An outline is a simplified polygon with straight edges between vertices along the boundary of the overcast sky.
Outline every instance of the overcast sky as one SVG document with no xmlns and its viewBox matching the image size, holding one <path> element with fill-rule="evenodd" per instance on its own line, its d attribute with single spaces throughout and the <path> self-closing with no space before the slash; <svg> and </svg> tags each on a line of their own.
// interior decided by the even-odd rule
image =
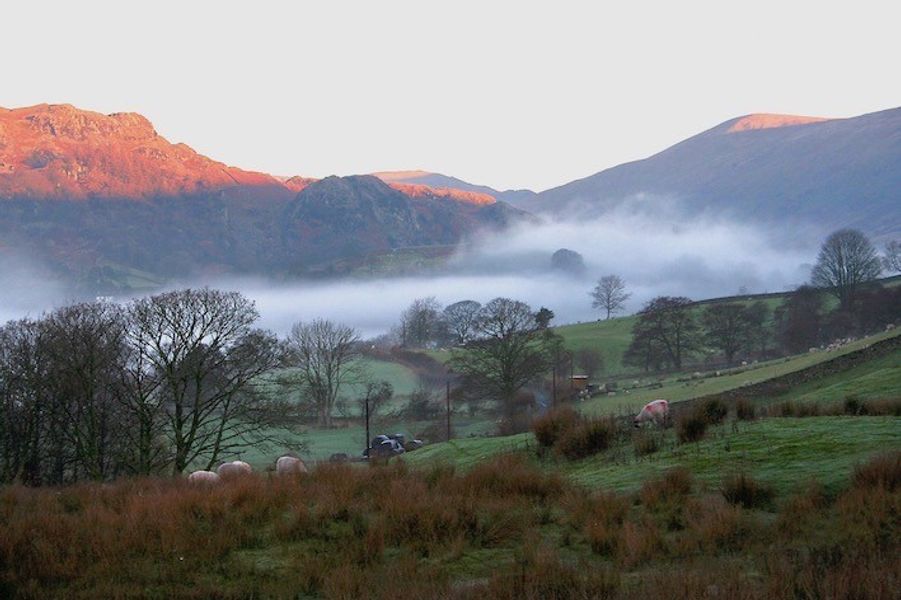
<svg viewBox="0 0 901 600">
<path fill-rule="evenodd" d="M 610 2 L 490 2 L 486 1 L 236 2 L 187 0 L 135 2 L 6 2 L 0 39 L 0 105 L 8 108 L 45 102 L 66 103 L 102 112 L 135 111 L 146 115 L 169 141 L 187 143 L 203 154 L 230 164 L 276 174 L 318 176 L 422 168 L 501 188 L 526 187 L 545 189 L 654 152 L 732 117 L 757 111 L 848 117 L 901 105 L 899 13 L 893 2 Z"/>
</svg>

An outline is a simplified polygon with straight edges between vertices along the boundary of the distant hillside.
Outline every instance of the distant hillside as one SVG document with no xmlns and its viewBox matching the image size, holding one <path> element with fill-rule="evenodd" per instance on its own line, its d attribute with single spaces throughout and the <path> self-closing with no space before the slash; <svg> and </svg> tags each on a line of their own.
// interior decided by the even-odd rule
<svg viewBox="0 0 901 600">
<path fill-rule="evenodd" d="M 152 281 L 203 274 L 234 273 L 281 276 L 336 272 L 368 256 L 403 248 L 453 245 L 478 229 L 500 227 L 524 214 L 484 192 L 400 181 L 387 184 L 373 176 L 315 179 L 300 177 L 281 178 L 231 167 L 202 156 L 183 144 L 173 144 L 158 134 L 144 116 L 128 113 L 105 115 L 65 105 L 42 105 L 10 110 L 0 108 L 0 258 L 26 258 L 30 264 L 48 268 L 91 291 L 128 289 L 135 280 Z"/>
<path fill-rule="evenodd" d="M 656 201 L 679 206 L 686 217 L 701 214 L 734 218 L 780 228 L 787 235 L 807 234 L 813 237 L 844 226 L 857 227 L 877 237 L 901 234 L 901 107 L 848 119 L 826 119 L 780 115 L 751 115 L 733 119 L 673 146 L 649 158 L 621 165 L 541 193 L 520 205 L 527 210 L 563 215 L 604 213 L 628 201 L 637 205 Z"/>
<path fill-rule="evenodd" d="M 378 178 L 390 183 L 422 184 L 439 189 L 451 189 L 486 194 L 500 201 L 506 202 L 515 206 L 519 206 L 536 196 L 535 192 L 525 189 L 500 191 L 487 186 L 472 184 L 454 177 L 441 174 L 418 170 L 411 171 L 389 171 L 373 173 Z"/>
<path fill-rule="evenodd" d="M 438 191 L 429 191 L 427 187 L 418 195 L 411 195 L 390 186 L 375 176 L 329 177 L 306 187 L 285 209 L 282 230 L 285 247 L 301 247 L 307 261 L 318 262 L 349 256 L 358 256 L 405 247 L 453 244 L 478 226 L 495 228 L 507 225 L 509 221 L 520 216 L 520 212 L 501 203 L 449 201 Z"/>
</svg>

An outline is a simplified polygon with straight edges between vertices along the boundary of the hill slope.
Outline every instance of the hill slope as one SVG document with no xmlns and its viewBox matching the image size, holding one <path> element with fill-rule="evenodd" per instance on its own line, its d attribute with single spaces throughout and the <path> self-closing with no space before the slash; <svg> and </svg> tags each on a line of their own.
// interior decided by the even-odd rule
<svg viewBox="0 0 901 600">
<path fill-rule="evenodd" d="M 160 136 L 144 116 L 128 113 L 105 115 L 65 105 L 41 105 L 0 112 L 0 257 L 25 258 L 79 283 L 84 289 L 99 292 L 128 288 L 136 273 L 147 281 L 201 274 L 244 273 L 259 275 L 290 275 L 311 272 L 336 272 L 333 261 L 358 261 L 368 256 L 406 247 L 452 246 L 480 227 L 500 227 L 524 214 L 486 193 L 407 182 L 385 183 L 374 177 L 330 177 L 321 181 L 300 177 L 281 178 L 226 166 Z"/>
<path fill-rule="evenodd" d="M 508 190 L 501 191 L 487 186 L 473 184 L 451 176 L 425 171 L 415 170 L 413 171 L 388 171 L 372 173 L 377 177 L 389 183 L 418 184 L 429 186 L 433 188 L 465 191 L 489 195 L 497 200 L 509 203 L 515 206 L 519 206 L 534 197 L 536 193 L 528 189 Z"/>
<path fill-rule="evenodd" d="M 901 107 L 848 119 L 824 119 L 779 115 L 750 115 L 730 120 L 648 158 L 618 166 L 541 193 L 522 204 L 523 208 L 555 214 L 583 213 L 602 214 L 629 201 L 639 207 L 655 201 L 678 206 L 686 217 L 703 213 L 782 227 L 796 236 L 798 228 L 817 236 L 840 227 L 857 227 L 880 237 L 901 233 Z"/>
</svg>

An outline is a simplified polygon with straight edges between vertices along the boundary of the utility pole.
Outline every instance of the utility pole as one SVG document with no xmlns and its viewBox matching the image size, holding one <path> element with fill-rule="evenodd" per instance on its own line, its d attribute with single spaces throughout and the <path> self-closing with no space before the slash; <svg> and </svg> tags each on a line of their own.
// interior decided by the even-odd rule
<svg viewBox="0 0 901 600">
<path fill-rule="evenodd" d="M 370 442 L 370 423 L 369 400 L 369 395 L 368 390 L 365 396 L 365 425 L 366 439 L 365 443 L 367 448 L 369 448 Z"/>
<path fill-rule="evenodd" d="M 446 383 L 446 438 L 448 442 L 451 438 L 451 408 L 450 387 L 450 383 L 449 379 Z"/>
<path fill-rule="evenodd" d="M 552 373 L 552 407 L 556 408 L 557 398 L 557 366 L 555 362 Z"/>
</svg>

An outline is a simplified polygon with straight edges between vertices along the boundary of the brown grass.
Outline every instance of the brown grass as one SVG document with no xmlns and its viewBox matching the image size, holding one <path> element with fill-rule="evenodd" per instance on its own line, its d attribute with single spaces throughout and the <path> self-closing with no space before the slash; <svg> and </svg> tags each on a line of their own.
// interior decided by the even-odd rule
<svg viewBox="0 0 901 600">
<path fill-rule="evenodd" d="M 824 404 L 817 402 L 800 402 L 788 400 L 769 405 L 765 410 L 765 416 L 770 417 L 789 417 L 796 418 L 845 415 L 852 416 L 901 416 L 901 398 L 894 398 L 862 400 L 854 397 L 848 397 L 841 403 L 834 403 Z"/>
<path fill-rule="evenodd" d="M 550 411 L 532 421 L 532 430 L 539 445 L 544 448 L 552 448 L 563 435 L 578 424 L 582 417 L 570 406 L 564 406 Z"/>
<path fill-rule="evenodd" d="M 581 459 L 608 449 L 617 436 L 617 425 L 613 417 L 585 418 L 570 407 L 565 406 L 550 411 L 532 422 L 532 430 L 539 445 L 540 453 L 551 450 L 556 454 L 570 460 Z"/>
<path fill-rule="evenodd" d="M 739 420 L 750 421 L 755 419 L 758 414 L 752 401 L 748 399 L 742 398 L 736 401 L 735 406 L 736 418 Z"/>
<path fill-rule="evenodd" d="M 646 456 L 658 452 L 661 448 L 663 444 L 663 435 L 658 433 L 649 432 L 646 430 L 639 430 L 632 433 L 632 440 L 633 446 L 636 456 Z"/>
<path fill-rule="evenodd" d="M 901 452 L 878 456 L 853 470 L 848 488 L 832 498 L 814 481 L 779 502 L 760 500 L 764 485 L 739 475 L 724 483 L 722 496 L 698 488 L 687 469 L 671 469 L 630 495 L 583 489 L 542 470 L 525 457 L 505 456 L 460 474 L 447 465 L 413 471 L 400 462 L 377 468 L 325 464 L 303 478 L 278 479 L 256 476 L 203 488 L 179 480 L 143 479 L 37 490 L 16 486 L 0 489 L 0 596 L 14 598 L 241 598 L 254 597 L 395 598 L 399 595 L 438 598 L 895 598 L 899 587 L 901 490 L 898 486 Z"/>
<path fill-rule="evenodd" d="M 694 409 L 678 416 L 675 423 L 676 436 L 680 443 L 691 443 L 699 441 L 705 437 L 708 424 L 707 416 L 701 410 Z"/>
<path fill-rule="evenodd" d="M 615 422 L 612 417 L 600 417 L 598 418 L 584 419 L 563 433 L 554 447 L 555 451 L 569 460 L 578 460 L 592 455 L 607 449 L 615 439 L 617 431 Z"/>
<path fill-rule="evenodd" d="M 761 483 L 744 473 L 738 473 L 724 479 L 721 489 L 721 494 L 726 501 L 733 505 L 739 505 L 745 508 L 767 508 L 772 502 L 775 493 L 771 487 Z"/>
<path fill-rule="evenodd" d="M 865 464 L 856 467 L 852 477 L 853 486 L 857 488 L 884 488 L 890 492 L 894 492 L 901 487 L 901 451 L 878 455 Z"/>
</svg>

